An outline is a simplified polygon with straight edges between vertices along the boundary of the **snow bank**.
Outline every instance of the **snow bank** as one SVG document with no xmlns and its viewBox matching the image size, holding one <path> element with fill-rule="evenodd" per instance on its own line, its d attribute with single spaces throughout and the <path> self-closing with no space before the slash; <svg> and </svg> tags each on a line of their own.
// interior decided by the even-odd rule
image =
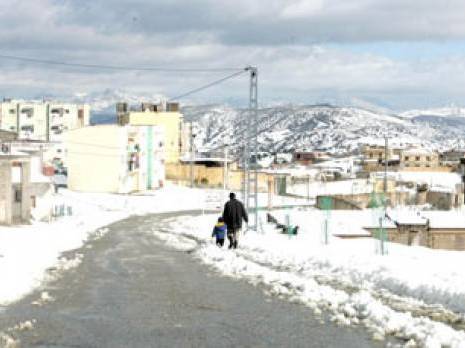
<svg viewBox="0 0 465 348">
<path fill-rule="evenodd" d="M 72 216 L 63 217 L 49 223 L 35 222 L 31 225 L 27 225 L 11 227 L 0 226 L 0 305 L 6 305 L 22 297 L 40 285 L 43 280 L 51 279 L 46 274 L 46 270 L 52 267 L 57 268 L 62 272 L 79 264 L 79 260 L 68 260 L 60 259 L 60 254 L 64 251 L 79 248 L 90 235 L 97 236 L 102 236 L 109 230 L 102 227 L 132 215 L 142 215 L 150 213 L 195 210 L 212 208 L 206 206 L 206 197 L 213 192 L 219 197 L 216 206 L 220 209 L 225 200 L 226 193 L 220 190 L 211 190 L 193 189 L 176 186 L 168 186 L 160 190 L 137 195 L 127 195 L 84 193 L 61 190 L 59 195 L 53 197 L 55 204 L 68 206 L 72 207 Z M 274 204 L 302 204 L 303 200 L 279 197 L 274 197 Z M 260 204 L 265 205 L 268 198 L 266 194 L 260 194 Z"/>
<path fill-rule="evenodd" d="M 268 292 L 306 305 L 314 309 L 317 314 L 323 311 L 330 313 L 332 320 L 342 325 L 361 324 L 368 328 L 377 339 L 392 335 L 426 347 L 438 347 L 442 346 L 465 347 L 465 332 L 459 329 L 465 322 L 465 271 L 462 266 L 465 262 L 465 253 L 433 250 L 419 247 L 409 247 L 393 244 L 388 244 L 388 256 L 377 255 L 375 242 L 372 238 L 349 240 L 343 240 L 332 237 L 328 246 L 321 243 L 322 230 L 316 215 L 308 212 L 294 212 L 290 219 L 296 223 L 306 221 L 313 228 L 303 227 L 300 234 L 292 237 L 278 233 L 271 226 L 265 225 L 263 233 L 248 232 L 240 241 L 240 247 L 237 251 L 221 250 L 211 242 L 210 232 L 216 217 L 212 215 L 172 221 L 171 229 L 175 232 L 167 242 L 177 248 L 176 234 L 184 239 L 190 235 L 196 240 L 202 241 L 196 255 L 204 262 L 226 275 L 236 278 L 243 278 L 254 284 L 262 284 Z M 164 235 L 159 231 L 154 231 L 156 235 Z"/>
</svg>

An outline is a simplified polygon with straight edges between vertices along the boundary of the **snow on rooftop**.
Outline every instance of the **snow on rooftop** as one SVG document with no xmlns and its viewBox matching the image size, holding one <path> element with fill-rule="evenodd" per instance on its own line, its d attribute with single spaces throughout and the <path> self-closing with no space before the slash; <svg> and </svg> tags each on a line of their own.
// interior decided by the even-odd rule
<svg viewBox="0 0 465 348">
<path fill-rule="evenodd" d="M 423 147 L 421 148 L 410 148 L 403 151 L 403 155 L 431 155 L 435 154 L 435 151 Z"/>
<path fill-rule="evenodd" d="M 408 182 L 412 182 L 420 184 L 426 184 L 430 186 L 430 187 L 435 186 L 447 187 L 455 189 L 455 185 L 461 183 L 461 176 L 457 173 L 433 172 L 419 172 L 402 171 L 398 172 L 387 172 L 388 176 L 396 179 L 396 181 Z M 377 172 L 372 174 L 372 175 L 381 177 L 385 174 L 382 172 Z"/>
</svg>

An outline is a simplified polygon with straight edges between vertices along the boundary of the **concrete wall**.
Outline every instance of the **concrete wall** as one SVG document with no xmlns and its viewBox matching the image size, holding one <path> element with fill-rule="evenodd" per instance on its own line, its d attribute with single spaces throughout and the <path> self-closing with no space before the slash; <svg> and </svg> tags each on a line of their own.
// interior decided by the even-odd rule
<svg viewBox="0 0 465 348">
<path fill-rule="evenodd" d="M 17 138 L 17 133 L 11 131 L 7 131 L 0 129 L 0 142 L 11 142 L 16 140 Z M 0 121 L 1 123 L 1 119 Z"/>
<path fill-rule="evenodd" d="M 12 131 L 16 132 L 17 130 L 17 107 L 16 103 L 8 102 L 2 102 L 4 103 L 0 103 L 0 128 L 8 131 Z"/>
<path fill-rule="evenodd" d="M 17 222 L 29 222 L 31 217 L 31 208 L 30 185 L 31 170 L 29 161 L 24 159 L 18 160 L 16 165 L 21 167 L 21 176 L 20 183 L 13 185 L 12 168 L 13 168 L 12 159 L 0 160 L 0 183 L 0 224 L 6 224 L 8 225 Z M 20 192 L 21 194 L 18 201 L 16 201 L 16 191 Z"/>
<path fill-rule="evenodd" d="M 31 208 L 32 206 L 30 190 L 31 166 L 30 162 L 21 162 L 21 191 L 22 195 L 21 200 L 21 219 L 24 221 L 29 221 L 31 218 Z"/>
<path fill-rule="evenodd" d="M 12 193 L 12 174 L 11 163 L 8 161 L 0 161 L 0 216 L 0 224 L 12 224 L 12 199 L 11 201 Z"/>
<path fill-rule="evenodd" d="M 436 249 L 461 251 L 465 251 L 465 228 L 458 228 L 454 229 L 446 228 L 433 228 L 427 229 L 426 226 L 412 226 L 411 228 L 404 226 L 404 228 L 390 228 L 386 229 L 389 241 L 406 245 L 418 245 Z M 372 228 L 367 228 L 373 235 L 376 233 L 376 229 Z"/>
<path fill-rule="evenodd" d="M 328 195 L 328 197 L 332 197 L 333 201 L 331 209 L 341 210 L 350 209 L 363 209 L 368 207 L 372 198 L 372 193 L 358 193 L 360 194 L 336 195 Z M 389 206 L 403 205 L 407 200 L 409 195 L 408 192 L 388 192 L 386 196 Z M 324 195 L 320 195 L 322 196 L 317 196 L 317 207 L 321 209 Z"/>
<path fill-rule="evenodd" d="M 163 186 L 165 177 L 164 160 L 164 149 L 162 138 L 163 132 L 161 127 L 104 125 L 80 128 L 66 133 L 65 138 L 65 144 L 67 151 L 68 186 L 71 190 L 90 192 L 127 193 Z M 149 141 L 152 145 L 149 152 Z M 151 156 L 151 162 L 147 159 Z"/>
<path fill-rule="evenodd" d="M 67 150 L 68 182 L 68 188 L 72 190 L 86 192 L 111 192 L 115 193 L 120 192 L 125 167 L 127 166 L 127 128 L 114 125 L 87 127 L 71 131 L 65 134 L 65 142 Z"/>
<path fill-rule="evenodd" d="M 34 219 L 39 221 L 42 220 L 48 220 L 50 215 L 53 204 L 53 195 L 54 191 L 52 183 L 30 183 L 29 193 L 31 202 L 31 214 Z"/>
<path fill-rule="evenodd" d="M 166 163 L 176 163 L 179 161 L 182 142 L 181 135 L 182 123 L 183 115 L 177 112 L 130 112 L 127 119 L 130 125 L 139 126 L 162 126 L 164 130 L 164 146 L 166 155 L 165 158 Z"/>
<path fill-rule="evenodd" d="M 452 167 L 446 167 L 442 166 L 436 165 L 435 166 L 427 167 L 403 167 L 398 171 L 411 172 L 442 172 L 446 173 L 453 172 L 456 170 Z"/>
<path fill-rule="evenodd" d="M 456 250 L 465 251 L 465 229 L 431 229 L 431 247 L 435 249 Z"/>
<path fill-rule="evenodd" d="M 194 165 L 194 182 L 198 185 L 204 185 L 210 187 L 215 187 L 219 188 L 223 187 L 224 175 L 224 167 L 209 167 L 202 165 Z M 166 179 L 176 181 L 182 184 L 190 184 L 190 164 L 172 163 L 170 164 L 166 164 Z M 242 182 L 243 172 L 239 170 L 228 170 L 227 187 L 231 190 L 237 191 L 241 190 Z M 258 190 L 261 192 L 268 192 L 269 180 L 273 181 L 273 176 L 265 173 L 259 173 L 258 178 Z"/>
<path fill-rule="evenodd" d="M 427 191 L 427 202 L 437 209 L 442 210 L 449 210 L 455 207 L 459 207 L 463 205 L 463 195 L 460 191 L 456 193 L 442 192 L 435 192 Z"/>
<path fill-rule="evenodd" d="M 319 209 L 342 210 L 360 210 L 364 208 L 355 202 L 350 201 L 340 197 L 332 196 L 317 196 L 316 203 L 316 207 Z M 330 199 L 329 204 L 329 206 L 326 206 L 327 202 L 326 199 Z"/>
</svg>

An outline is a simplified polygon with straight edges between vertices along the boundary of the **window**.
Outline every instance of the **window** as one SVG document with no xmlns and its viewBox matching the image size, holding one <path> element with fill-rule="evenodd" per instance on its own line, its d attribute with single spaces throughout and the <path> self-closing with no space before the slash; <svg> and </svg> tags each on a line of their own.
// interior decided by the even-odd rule
<svg viewBox="0 0 465 348">
<path fill-rule="evenodd" d="M 369 158 L 373 158 L 373 153 L 370 153 L 369 156 Z"/>
<path fill-rule="evenodd" d="M 420 161 L 420 156 L 416 156 L 415 159 L 416 161 Z"/>
<path fill-rule="evenodd" d="M 427 161 L 431 161 L 431 157 L 429 156 L 427 156 L 426 159 Z"/>
<path fill-rule="evenodd" d="M 16 203 L 20 203 L 22 200 L 22 193 L 21 189 L 15 189 L 15 201 Z"/>
<path fill-rule="evenodd" d="M 404 159 L 406 161 L 410 160 L 409 159 L 409 156 L 405 156 Z"/>
<path fill-rule="evenodd" d="M 22 108 L 21 111 L 22 114 L 26 114 L 27 117 L 30 118 L 34 115 L 34 109 L 32 108 Z"/>
<path fill-rule="evenodd" d="M 32 125 L 25 125 L 21 127 L 21 130 L 24 131 L 34 132 L 34 126 Z"/>
<path fill-rule="evenodd" d="M 31 196 L 31 204 L 32 208 L 36 208 L 36 196 Z"/>
<path fill-rule="evenodd" d="M 16 114 L 16 109 L 9 109 L 9 113 L 12 114 Z"/>
</svg>

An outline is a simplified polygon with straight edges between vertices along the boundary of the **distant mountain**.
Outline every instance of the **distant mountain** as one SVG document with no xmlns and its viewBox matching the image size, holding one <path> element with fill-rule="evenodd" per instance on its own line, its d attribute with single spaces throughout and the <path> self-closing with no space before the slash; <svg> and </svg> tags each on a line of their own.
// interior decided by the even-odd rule
<svg viewBox="0 0 465 348">
<path fill-rule="evenodd" d="M 415 110 L 411 110 L 403 112 L 398 115 L 404 118 L 416 119 L 415 118 L 428 116 L 433 117 L 441 117 L 445 118 L 454 117 L 456 118 L 461 117 L 465 117 L 465 108 L 455 107 L 445 107 L 441 108 L 423 109 Z"/>
<path fill-rule="evenodd" d="M 379 113 L 355 107 L 340 107 L 325 105 L 291 106 L 279 106 L 259 110 L 259 150 L 266 152 L 289 152 L 295 149 L 328 151 L 334 154 L 353 151 L 362 143 L 382 142 L 385 134 L 397 144 L 421 144 L 428 147 L 436 148 L 448 146 L 453 140 L 439 128 L 430 125 L 426 122 L 415 122 L 410 119 L 392 114 Z M 246 132 L 246 122 L 247 112 L 218 105 L 204 106 L 182 108 L 185 119 L 196 123 L 196 143 L 206 149 L 214 149 L 222 147 L 224 143 L 229 143 L 233 149 L 238 150 Z"/>
<path fill-rule="evenodd" d="M 347 107 L 335 106 L 330 104 L 310 105 L 298 105 L 279 103 L 259 110 L 259 150 L 266 152 L 290 152 L 296 149 L 329 151 L 336 154 L 355 150 L 362 143 L 383 143 L 383 138 L 386 134 L 391 140 L 391 144 L 417 144 L 438 149 L 446 149 L 456 147 L 465 147 L 465 108 L 453 107 L 408 111 L 397 114 L 387 108 L 383 108 L 362 100 L 352 100 L 353 104 L 358 106 Z M 196 135 L 195 141 L 198 149 L 211 150 L 222 148 L 226 142 L 232 151 L 239 151 L 246 133 L 248 112 L 245 110 L 217 104 L 213 105 L 187 106 L 181 108 L 186 121 L 193 122 Z M 75 101 L 89 103 L 92 108 L 92 123 L 116 123 L 115 104 L 121 100 L 136 105 L 144 101 L 158 102 L 165 97 L 158 94 L 145 94 L 137 95 L 117 90 L 106 90 L 101 93 L 75 95 Z"/>
<path fill-rule="evenodd" d="M 120 90 L 107 89 L 101 92 L 83 93 L 75 94 L 72 98 L 74 102 L 83 103 L 88 103 L 91 107 L 92 112 L 96 114 L 104 114 L 108 115 L 115 114 L 116 103 L 121 102 L 127 102 L 133 105 L 138 105 L 143 102 L 158 102 L 166 98 L 162 95 L 158 94 L 151 94 L 145 93 L 135 94 Z"/>
</svg>

